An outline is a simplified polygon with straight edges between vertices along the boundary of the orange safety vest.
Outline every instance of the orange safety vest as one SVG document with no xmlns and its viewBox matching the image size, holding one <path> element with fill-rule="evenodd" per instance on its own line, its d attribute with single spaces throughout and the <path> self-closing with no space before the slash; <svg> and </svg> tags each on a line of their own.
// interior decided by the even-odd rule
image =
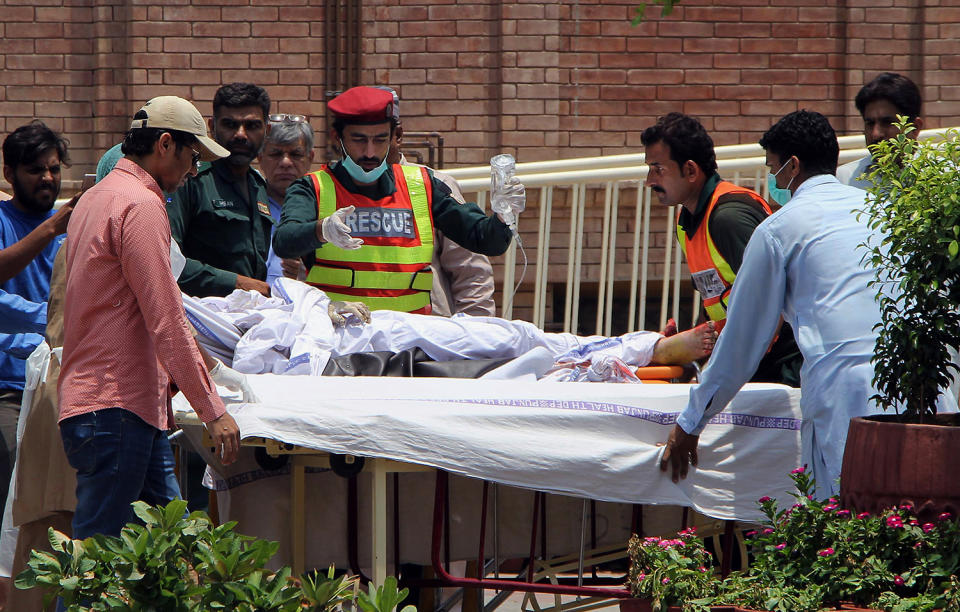
<svg viewBox="0 0 960 612">
<path fill-rule="evenodd" d="M 765 200 L 755 192 L 726 181 L 720 181 L 713 193 L 697 232 L 691 239 L 677 222 L 677 234 L 679 243 L 686 257 L 695 288 L 700 292 L 707 315 L 712 320 L 718 323 L 718 332 L 725 320 L 730 291 L 736 275 L 728 263 L 717 250 L 709 231 L 710 217 L 717 205 L 732 198 L 726 196 L 737 196 L 738 201 L 745 196 L 754 201 L 768 216 L 772 212 Z"/>
<path fill-rule="evenodd" d="M 423 168 L 393 164 L 391 168 L 396 184 L 396 192 L 375 200 L 346 190 L 334 177 L 326 165 L 309 175 L 314 186 L 318 209 L 318 220 L 328 217 L 338 209 L 353 205 L 357 210 L 345 220 L 351 227 L 351 236 L 363 238 L 364 244 L 357 250 L 345 250 L 329 244 L 315 250 L 315 263 L 308 271 L 306 282 L 325 291 L 332 300 L 363 301 L 373 310 L 391 310 L 428 314 L 430 310 L 430 292 L 433 281 L 431 264 L 434 248 L 434 237 L 432 213 L 432 190 L 427 172 Z"/>
</svg>

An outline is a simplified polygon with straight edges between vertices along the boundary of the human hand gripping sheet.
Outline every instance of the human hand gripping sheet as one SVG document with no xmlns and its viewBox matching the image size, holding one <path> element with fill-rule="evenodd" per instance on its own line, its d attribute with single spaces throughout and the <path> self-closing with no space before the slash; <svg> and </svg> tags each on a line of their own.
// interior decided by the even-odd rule
<svg viewBox="0 0 960 612">
<path fill-rule="evenodd" d="M 345 219 L 354 212 L 356 206 L 349 206 L 339 209 L 331 215 L 323 219 L 321 223 L 321 231 L 323 240 L 345 250 L 357 250 L 363 244 L 363 240 L 358 238 L 353 238 L 350 234 L 350 227 L 346 224 Z"/>
</svg>

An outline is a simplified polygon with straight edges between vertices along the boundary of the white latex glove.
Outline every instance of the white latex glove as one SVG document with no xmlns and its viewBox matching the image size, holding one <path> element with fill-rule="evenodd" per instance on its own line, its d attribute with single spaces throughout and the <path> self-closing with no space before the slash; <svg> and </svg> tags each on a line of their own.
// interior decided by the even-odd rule
<svg viewBox="0 0 960 612">
<path fill-rule="evenodd" d="M 371 314 L 368 306 L 362 302 L 336 301 L 331 301 L 328 307 L 328 314 L 334 326 L 341 326 L 345 324 L 348 317 L 353 316 L 361 322 L 366 324 L 371 322 Z"/>
<path fill-rule="evenodd" d="M 519 214 L 525 210 L 525 187 L 516 176 L 512 176 L 501 184 L 498 190 L 491 195 L 491 207 L 498 215 L 503 222 L 513 228 L 516 226 L 516 221 Z"/>
<path fill-rule="evenodd" d="M 345 218 L 354 212 L 356 206 L 350 206 L 341 208 L 328 217 L 324 218 L 321 223 L 321 230 L 322 236 L 325 241 L 343 249 L 350 250 L 359 249 L 363 243 L 362 239 L 350 237 L 350 227 L 344 222 Z"/>
<path fill-rule="evenodd" d="M 210 372 L 211 377 L 216 384 L 227 388 L 232 391 L 242 393 L 242 401 L 245 403 L 257 403 L 259 400 L 249 384 L 245 375 L 224 365 L 224 364 L 217 359 L 217 364 Z"/>
</svg>

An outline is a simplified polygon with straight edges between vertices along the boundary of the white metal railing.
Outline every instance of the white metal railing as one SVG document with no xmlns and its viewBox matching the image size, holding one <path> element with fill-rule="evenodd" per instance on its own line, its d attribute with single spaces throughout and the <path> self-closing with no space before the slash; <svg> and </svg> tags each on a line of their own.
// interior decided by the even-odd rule
<svg viewBox="0 0 960 612">
<path fill-rule="evenodd" d="M 621 202 L 621 190 L 636 189 L 637 195 L 634 204 L 634 228 L 630 253 L 629 306 L 627 320 L 628 332 L 642 328 L 646 319 L 646 306 L 650 277 L 650 243 L 659 232 L 650 226 L 652 191 L 642 185 L 648 170 L 642 153 L 589 158 L 517 163 L 517 176 L 528 189 L 539 188 L 539 198 L 536 254 L 526 253 L 535 267 L 532 322 L 542 328 L 546 322 L 548 275 L 549 267 L 561 263 L 550 260 L 554 196 L 558 190 L 568 190 L 570 194 L 569 229 L 567 237 L 566 277 L 562 326 L 564 331 L 576 331 L 579 326 L 584 226 L 588 189 L 602 189 L 604 193 L 597 298 L 597 314 L 594 329 L 597 334 L 610 335 L 613 321 L 613 297 L 616 278 L 617 221 Z M 767 198 L 766 168 L 763 150 L 756 144 L 716 147 L 719 173 L 724 179 L 752 188 Z M 666 210 L 664 269 L 661 288 L 660 330 L 670 315 L 679 322 L 682 279 L 685 273 L 680 250 L 674 248 L 675 206 Z M 484 207 L 490 180 L 489 165 L 442 170 L 456 178 L 465 194 L 476 194 L 472 199 Z M 512 299 L 517 255 L 515 241 L 505 255 L 500 315 L 505 318 L 513 317 Z M 840 165 L 867 155 L 862 135 L 840 137 Z M 940 137 L 948 128 L 921 131 L 921 138 Z M 694 290 L 692 301 L 693 324 L 699 312 L 699 294 Z"/>
</svg>

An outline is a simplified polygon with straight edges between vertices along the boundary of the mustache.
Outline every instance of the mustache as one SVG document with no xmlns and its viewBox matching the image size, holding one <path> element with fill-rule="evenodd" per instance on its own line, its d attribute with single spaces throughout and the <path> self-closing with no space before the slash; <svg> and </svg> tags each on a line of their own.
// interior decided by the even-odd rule
<svg viewBox="0 0 960 612">
<path fill-rule="evenodd" d="M 382 162 L 382 158 L 370 157 L 362 157 L 357 160 L 357 164 L 368 162 L 374 163 L 378 165 Z"/>
</svg>

